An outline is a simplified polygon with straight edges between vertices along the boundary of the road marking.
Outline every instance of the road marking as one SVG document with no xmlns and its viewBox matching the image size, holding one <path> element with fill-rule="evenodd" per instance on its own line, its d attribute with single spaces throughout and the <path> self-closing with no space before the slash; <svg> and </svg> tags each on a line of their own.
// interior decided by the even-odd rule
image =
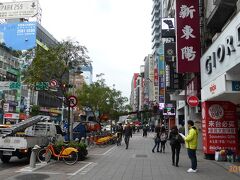
<svg viewBox="0 0 240 180">
<path fill-rule="evenodd" d="M 48 163 L 37 163 L 35 168 L 31 168 L 29 165 L 24 167 L 19 170 L 15 171 L 16 172 L 32 172 L 44 167 L 51 164 L 55 163 L 56 162 L 52 162 Z"/>
<path fill-rule="evenodd" d="M 74 176 L 78 174 L 85 174 L 90 171 L 93 167 L 97 165 L 97 163 L 92 162 L 88 162 L 87 164 L 75 172 L 73 173 L 69 173 L 66 175 L 73 176 Z"/>
<path fill-rule="evenodd" d="M 112 150 L 117 147 L 115 146 L 111 148 L 105 152 L 101 154 L 89 154 L 92 155 L 106 155 Z"/>
</svg>

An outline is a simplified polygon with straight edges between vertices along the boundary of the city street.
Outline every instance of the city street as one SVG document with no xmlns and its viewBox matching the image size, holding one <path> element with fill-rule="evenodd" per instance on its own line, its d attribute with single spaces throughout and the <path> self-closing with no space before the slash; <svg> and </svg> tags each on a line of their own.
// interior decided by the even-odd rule
<svg viewBox="0 0 240 180">
<path fill-rule="evenodd" d="M 102 148 L 96 147 L 89 150 L 88 160 L 80 161 L 76 164 L 72 166 L 69 166 L 60 161 L 60 162 L 51 161 L 49 164 L 37 167 L 33 172 L 30 172 L 28 167 L 23 163 L 19 164 L 13 161 L 11 164 L 1 164 L 1 168 L 0 175 L 1 179 L 17 180 L 36 179 L 51 179 L 64 180 L 62 179 L 83 180 L 153 180 L 157 179 L 168 180 L 180 180 L 178 179 L 191 180 L 223 180 L 228 179 L 235 180 L 239 179 L 239 173 L 238 175 L 228 172 L 228 168 L 223 168 L 220 163 L 203 159 L 201 154 L 198 155 L 198 173 L 192 174 L 187 173 L 186 171 L 189 167 L 190 163 L 185 150 L 183 147 L 180 156 L 180 162 L 178 168 L 171 165 L 171 153 L 169 144 L 167 144 L 166 153 L 152 153 L 151 149 L 153 145 L 153 135 L 151 132 L 147 138 L 143 138 L 141 133 L 133 134 L 133 138 L 130 141 L 129 149 L 127 151 L 124 145 L 118 146 L 120 147 L 114 145 Z"/>
</svg>

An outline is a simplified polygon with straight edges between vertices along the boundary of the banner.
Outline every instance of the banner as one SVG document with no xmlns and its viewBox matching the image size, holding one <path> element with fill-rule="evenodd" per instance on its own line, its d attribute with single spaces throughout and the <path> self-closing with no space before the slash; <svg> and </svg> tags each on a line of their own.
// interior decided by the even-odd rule
<svg viewBox="0 0 240 180">
<path fill-rule="evenodd" d="M 225 101 L 207 101 L 202 103 L 202 126 L 203 146 L 203 150 L 205 154 L 214 154 L 216 150 L 229 149 L 234 150 L 232 151 L 237 152 L 238 144 L 238 135 L 236 110 L 236 106 L 233 103 Z"/>
<path fill-rule="evenodd" d="M 16 23 L 0 24 L 0 43 L 14 50 L 26 50 L 34 48 L 36 45 L 36 23 L 34 22 L 24 22 L 20 23 Z"/>
<path fill-rule="evenodd" d="M 199 9 L 198 11 L 199 5 L 198 0 L 177 0 L 176 3 L 176 27 L 177 31 L 176 35 L 177 53 L 177 72 L 180 73 L 193 72 L 195 73 L 200 71 L 200 55 L 201 57 L 200 51 L 201 47 L 200 46 L 200 34 L 199 13 Z"/>
</svg>

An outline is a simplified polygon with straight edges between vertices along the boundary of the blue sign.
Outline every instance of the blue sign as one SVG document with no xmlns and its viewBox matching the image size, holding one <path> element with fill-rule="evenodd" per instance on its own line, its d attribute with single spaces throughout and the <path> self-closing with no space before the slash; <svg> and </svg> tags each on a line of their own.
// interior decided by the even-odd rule
<svg viewBox="0 0 240 180">
<path fill-rule="evenodd" d="M 14 50 L 26 50 L 34 48 L 36 45 L 36 22 L 23 22 L 21 23 L 16 23 L 0 24 L 0 42 L 1 44 L 5 44 L 8 48 L 10 48 Z"/>
<path fill-rule="evenodd" d="M 232 91 L 240 91 L 240 81 L 232 81 Z"/>
</svg>

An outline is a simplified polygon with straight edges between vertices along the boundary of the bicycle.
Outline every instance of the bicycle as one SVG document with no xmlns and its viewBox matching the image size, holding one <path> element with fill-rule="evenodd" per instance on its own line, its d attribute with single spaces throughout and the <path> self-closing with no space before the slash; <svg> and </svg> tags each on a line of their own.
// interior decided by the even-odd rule
<svg viewBox="0 0 240 180">
<path fill-rule="evenodd" d="M 59 161 L 61 157 L 63 159 L 65 164 L 70 165 L 72 165 L 76 163 L 78 159 L 78 150 L 76 148 L 70 147 L 65 148 L 63 145 L 61 150 L 58 155 L 58 152 L 57 154 L 53 145 L 53 143 L 49 143 L 49 145 L 47 147 L 43 148 L 38 151 L 37 156 L 38 160 L 42 163 L 43 162 L 49 162 L 52 156 L 57 157 L 57 158 Z"/>
</svg>

